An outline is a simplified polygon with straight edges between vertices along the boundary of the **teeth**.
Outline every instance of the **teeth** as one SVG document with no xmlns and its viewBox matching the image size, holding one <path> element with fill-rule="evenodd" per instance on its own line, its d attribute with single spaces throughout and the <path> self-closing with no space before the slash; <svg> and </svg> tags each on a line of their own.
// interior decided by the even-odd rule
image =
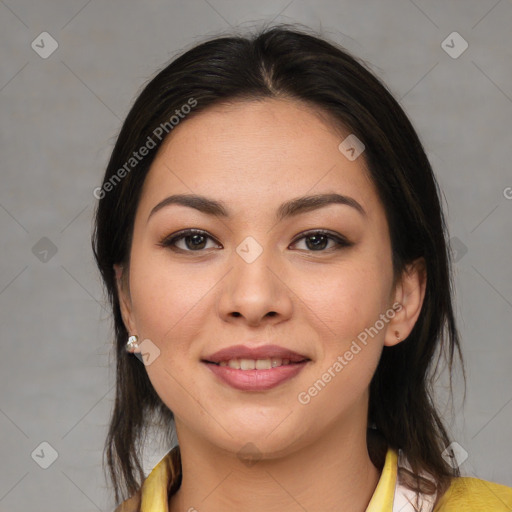
<svg viewBox="0 0 512 512">
<path fill-rule="evenodd" d="M 247 359 L 241 359 L 240 362 L 240 369 L 245 370 L 251 370 L 255 369 L 256 362 L 255 360 Z"/>
<path fill-rule="evenodd" d="M 228 367 L 235 369 L 248 370 L 265 370 L 281 366 L 290 364 L 290 359 L 272 358 L 265 359 L 232 359 L 228 361 L 223 361 L 219 362 L 219 366 Z"/>
<path fill-rule="evenodd" d="M 261 370 L 266 370 L 271 369 L 271 360 L 269 359 L 258 359 L 260 360 L 256 360 L 255 365 L 256 369 Z"/>
</svg>

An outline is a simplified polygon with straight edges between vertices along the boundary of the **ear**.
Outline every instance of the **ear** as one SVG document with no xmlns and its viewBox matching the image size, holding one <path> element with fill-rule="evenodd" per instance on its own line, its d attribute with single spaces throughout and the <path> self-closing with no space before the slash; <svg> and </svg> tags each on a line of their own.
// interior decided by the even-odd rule
<svg viewBox="0 0 512 512">
<path fill-rule="evenodd" d="M 117 290 L 119 299 L 120 308 L 124 324 L 129 335 L 136 335 L 137 331 L 133 313 L 127 278 L 128 276 L 124 274 L 124 266 L 115 263 L 114 268 L 116 279 Z"/>
<path fill-rule="evenodd" d="M 420 314 L 425 294 L 427 278 L 426 269 L 424 258 L 419 258 L 407 266 L 404 271 L 395 288 L 393 309 L 395 310 L 395 315 L 389 322 L 384 341 L 384 346 L 394 346 L 407 338 L 412 330 Z"/>
</svg>

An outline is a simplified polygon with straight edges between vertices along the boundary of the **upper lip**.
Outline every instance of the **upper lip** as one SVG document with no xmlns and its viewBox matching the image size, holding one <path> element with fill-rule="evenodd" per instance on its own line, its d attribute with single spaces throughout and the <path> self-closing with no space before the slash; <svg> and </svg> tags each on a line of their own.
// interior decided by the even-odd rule
<svg viewBox="0 0 512 512">
<path fill-rule="evenodd" d="M 275 358 L 288 359 L 292 362 L 298 362 L 310 359 L 306 356 L 277 345 L 265 345 L 253 348 L 243 345 L 235 345 L 220 350 L 204 358 L 203 361 L 218 363 L 222 361 L 227 361 L 231 359 L 250 359 L 254 360 Z"/>
</svg>

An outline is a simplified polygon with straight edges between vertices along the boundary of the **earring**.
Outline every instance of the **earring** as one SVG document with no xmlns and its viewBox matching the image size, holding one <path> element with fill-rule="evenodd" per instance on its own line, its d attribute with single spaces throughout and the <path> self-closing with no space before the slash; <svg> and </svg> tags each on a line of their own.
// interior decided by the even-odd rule
<svg viewBox="0 0 512 512">
<path fill-rule="evenodd" d="M 401 338 L 400 337 L 400 335 L 399 331 L 395 331 L 395 336 L 398 342 Z"/>
<path fill-rule="evenodd" d="M 129 352 L 133 351 L 134 349 L 138 348 L 138 336 L 136 335 L 131 335 L 128 340 L 126 344 L 126 350 Z"/>
</svg>

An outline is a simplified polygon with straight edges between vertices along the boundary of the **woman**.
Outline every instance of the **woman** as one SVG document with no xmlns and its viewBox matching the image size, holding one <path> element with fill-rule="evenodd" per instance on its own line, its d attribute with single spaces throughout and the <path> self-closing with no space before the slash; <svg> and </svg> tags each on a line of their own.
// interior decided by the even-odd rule
<svg viewBox="0 0 512 512">
<path fill-rule="evenodd" d="M 436 353 L 447 358 L 450 370 L 460 347 L 452 306 L 450 270 L 444 222 L 436 182 L 421 143 L 402 109 L 376 77 L 345 51 L 313 35 L 283 26 L 263 30 L 252 37 L 221 37 L 196 46 L 173 61 L 146 85 L 127 117 L 112 154 L 102 186 L 94 192 L 99 200 L 93 244 L 95 255 L 112 304 L 116 332 L 117 391 L 105 452 L 117 499 L 131 497 L 118 507 L 118 511 L 274 511 L 511 510 L 512 488 L 459 475 L 461 447 L 451 442 L 430 396 Z M 178 443 L 144 480 L 141 461 L 144 436 L 158 425 L 171 440 L 174 421 Z"/>
</svg>

